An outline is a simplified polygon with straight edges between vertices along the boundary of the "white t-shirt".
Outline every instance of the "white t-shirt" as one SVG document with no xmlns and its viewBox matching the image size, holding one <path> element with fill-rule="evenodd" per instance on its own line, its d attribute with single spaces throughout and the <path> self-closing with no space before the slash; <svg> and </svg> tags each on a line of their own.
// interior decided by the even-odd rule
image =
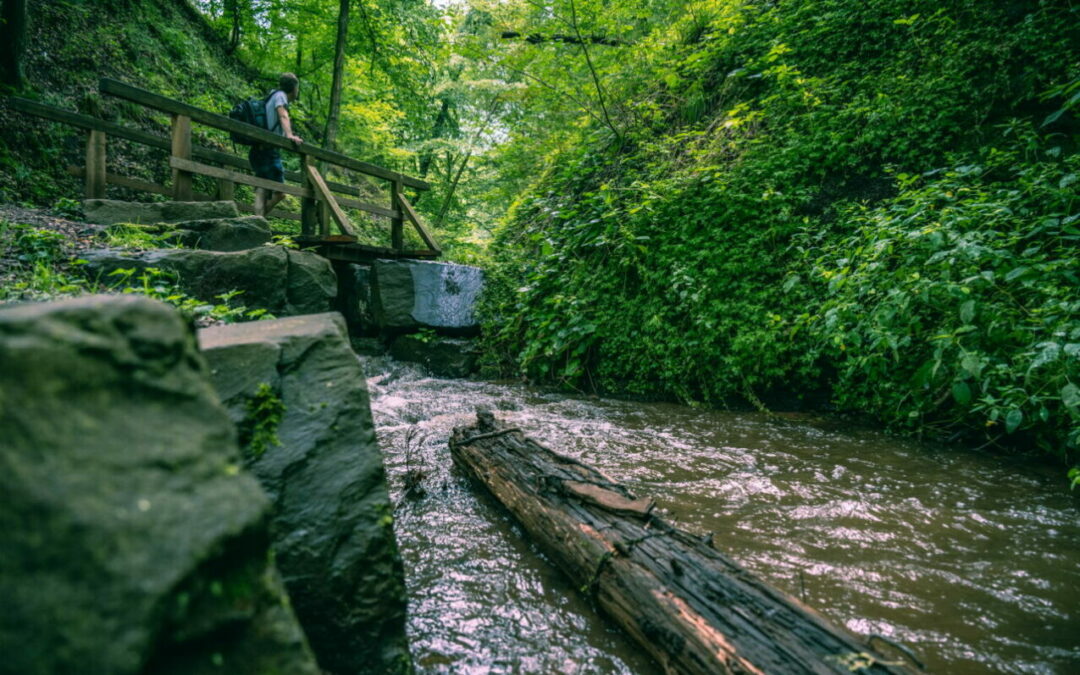
<svg viewBox="0 0 1080 675">
<path fill-rule="evenodd" d="M 289 102 L 286 94 L 279 90 L 275 90 L 266 102 L 266 112 L 267 128 L 271 131 L 280 135 L 284 135 L 284 131 L 280 123 L 278 112 L 278 107 L 281 106 L 288 108 Z"/>
</svg>

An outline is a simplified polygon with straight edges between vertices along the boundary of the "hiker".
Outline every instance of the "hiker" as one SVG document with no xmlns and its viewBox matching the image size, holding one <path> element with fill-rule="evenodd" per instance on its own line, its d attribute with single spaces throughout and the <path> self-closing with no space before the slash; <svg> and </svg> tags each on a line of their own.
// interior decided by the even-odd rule
<svg viewBox="0 0 1080 675">
<path fill-rule="evenodd" d="M 294 134 L 288 112 L 288 104 L 298 98 L 299 84 L 297 76 L 291 73 L 283 73 L 279 79 L 278 88 L 272 92 L 265 102 L 266 112 L 266 124 L 268 129 L 297 144 L 302 143 L 302 139 Z M 254 173 L 257 177 L 284 183 L 284 171 L 279 149 L 256 144 L 252 146 L 249 155 L 249 161 Z M 263 188 L 256 188 L 254 211 L 258 215 L 267 216 L 284 197 L 285 193 Z"/>
</svg>

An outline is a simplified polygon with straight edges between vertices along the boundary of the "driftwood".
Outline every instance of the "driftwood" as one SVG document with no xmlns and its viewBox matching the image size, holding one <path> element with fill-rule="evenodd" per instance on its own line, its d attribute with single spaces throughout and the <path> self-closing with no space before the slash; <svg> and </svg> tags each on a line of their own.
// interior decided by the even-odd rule
<svg viewBox="0 0 1080 675">
<path fill-rule="evenodd" d="M 556 453 L 525 437 L 519 430 L 499 427 L 490 412 L 479 412 L 477 426 L 455 428 L 449 443 L 455 463 L 483 485 L 516 517 L 539 546 L 606 613 L 650 653 L 667 672 L 712 675 L 719 673 L 905 673 L 901 663 L 891 662 L 786 593 L 769 586 L 711 547 L 711 542 L 674 527 L 655 514 L 653 500 L 637 498 L 608 477 L 574 459 Z"/>
</svg>

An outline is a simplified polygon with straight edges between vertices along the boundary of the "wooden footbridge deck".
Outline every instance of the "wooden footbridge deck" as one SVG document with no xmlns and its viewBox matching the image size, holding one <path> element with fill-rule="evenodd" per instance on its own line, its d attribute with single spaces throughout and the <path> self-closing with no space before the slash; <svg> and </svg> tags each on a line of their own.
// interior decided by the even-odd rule
<svg viewBox="0 0 1080 675">
<path fill-rule="evenodd" d="M 254 212 L 252 204 L 236 200 L 235 189 L 237 184 L 283 192 L 300 198 L 300 213 L 277 209 L 269 216 L 299 221 L 302 229 L 297 242 L 314 247 L 327 258 L 362 263 L 377 258 L 437 258 L 442 250 L 424 226 L 404 190 L 428 191 L 431 187 L 425 181 L 310 144 L 295 144 L 276 134 L 106 77 L 99 83 L 100 92 L 171 116 L 171 136 L 158 135 L 15 96 L 9 99 L 14 110 L 88 131 L 84 166 L 69 166 L 68 172 L 85 178 L 85 198 L 105 198 L 107 184 L 163 195 L 179 201 L 234 200 L 241 211 Z M 257 143 L 297 154 L 300 158 L 300 172 L 286 171 L 286 184 L 251 176 L 247 158 L 192 143 L 193 122 L 245 137 Z M 172 183 L 167 186 L 108 172 L 106 165 L 106 145 L 108 136 L 168 151 Z M 325 179 L 318 165 L 338 167 L 343 175 L 359 174 L 389 183 L 389 204 L 379 205 L 360 200 L 367 193 L 358 186 Z M 346 208 L 389 220 L 389 246 L 362 245 Z M 193 177 L 199 174 L 216 180 L 214 195 L 196 192 Z M 427 248 L 405 249 L 405 223 L 409 223 Z"/>
</svg>

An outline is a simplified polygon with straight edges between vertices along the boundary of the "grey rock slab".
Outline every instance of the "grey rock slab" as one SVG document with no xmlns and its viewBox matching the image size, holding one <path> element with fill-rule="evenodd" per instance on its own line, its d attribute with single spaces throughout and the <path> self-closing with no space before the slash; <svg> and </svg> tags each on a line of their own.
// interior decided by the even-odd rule
<svg viewBox="0 0 1080 675">
<path fill-rule="evenodd" d="M 262 246 L 270 242 L 272 237 L 270 227 L 265 218 L 257 215 L 233 218 L 218 218 L 188 221 L 177 223 L 174 229 L 167 230 L 168 238 L 185 247 L 224 252 L 240 251 Z"/>
<path fill-rule="evenodd" d="M 87 222 L 103 225 L 122 223 L 144 224 L 171 223 L 223 218 L 234 218 L 240 216 L 234 201 L 183 202 L 132 202 L 103 199 L 85 199 L 83 203 L 83 210 Z"/>
<path fill-rule="evenodd" d="M 372 305 L 376 321 L 382 329 L 392 332 L 402 332 L 423 328 L 430 328 L 449 334 L 474 334 L 480 330 L 475 313 L 475 305 L 483 287 L 483 271 L 476 267 L 439 262 L 404 260 L 377 260 L 371 268 Z"/>
<path fill-rule="evenodd" d="M 342 317 L 334 312 L 202 329 L 198 339 L 212 371 L 212 378 L 234 421 L 243 429 L 251 426 L 250 402 L 262 384 L 268 385 L 286 408 L 275 431 L 281 445 L 267 447 L 259 455 L 249 451 L 246 461 L 274 502 L 274 550 L 292 602 L 322 667 L 336 673 L 408 673 L 409 659 L 404 629 L 405 597 L 402 566 L 392 528 L 392 515 L 381 454 L 374 431 L 365 377 L 360 362 L 351 349 Z"/>
<path fill-rule="evenodd" d="M 397 360 L 418 363 L 435 375 L 444 377 L 463 378 L 475 372 L 478 361 L 478 351 L 473 340 L 468 339 L 437 336 L 415 335 L 411 334 L 397 337 L 390 346 L 390 355 Z"/>
<path fill-rule="evenodd" d="M 315 662 L 288 602 L 270 556 L 268 526 L 270 503 L 255 479 L 243 469 L 234 429 L 208 378 L 209 372 L 189 325 L 169 306 L 138 296 L 89 296 L 47 304 L 26 304 L 0 310 L 0 523 L 4 536 L 0 556 L 0 671 L 30 675 L 53 673 L 318 673 Z"/>
<path fill-rule="evenodd" d="M 336 278 L 329 262 L 314 253 L 291 250 L 281 247 L 261 246 L 256 248 L 235 252 L 226 252 L 180 249 L 164 249 L 133 253 L 109 249 L 85 251 L 82 256 L 88 263 L 82 267 L 89 276 L 107 284 L 115 283 L 116 278 L 110 276 L 115 270 L 132 268 L 141 271 L 151 267 L 177 274 L 179 286 L 186 293 L 207 303 L 219 303 L 218 295 L 236 290 L 243 292 L 232 301 L 250 308 L 261 308 L 279 316 L 324 312 L 330 309 L 337 292 Z"/>
</svg>

